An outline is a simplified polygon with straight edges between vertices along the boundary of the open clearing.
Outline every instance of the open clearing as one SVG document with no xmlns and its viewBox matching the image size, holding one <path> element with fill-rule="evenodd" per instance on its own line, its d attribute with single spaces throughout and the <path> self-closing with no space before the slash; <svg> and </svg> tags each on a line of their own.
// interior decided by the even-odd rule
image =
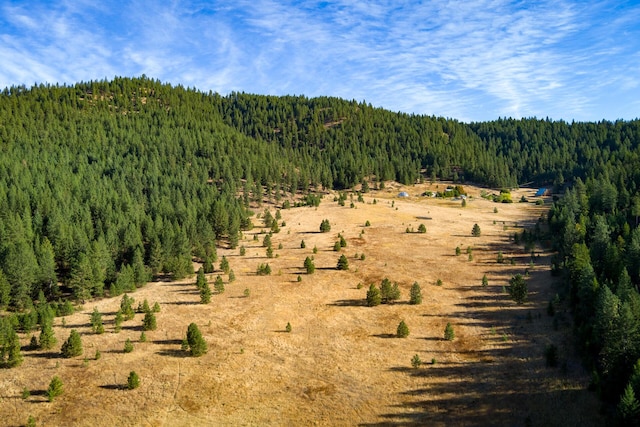
<svg viewBox="0 0 640 427">
<path fill-rule="evenodd" d="M 515 190 L 512 204 L 496 204 L 481 198 L 479 188 L 464 186 L 471 196 L 463 209 L 460 201 L 418 196 L 437 187 L 425 184 L 407 187 L 393 185 L 364 195 L 365 203 L 341 206 L 327 194 L 318 208 L 304 207 L 281 211 L 285 226 L 271 238 L 277 258 L 267 259 L 259 227 L 243 233 L 244 257 L 236 250 L 218 249 L 219 257 L 226 254 L 237 280 L 230 284 L 217 266 L 209 281 L 222 274 L 227 291 L 212 296 L 211 304 L 201 306 L 194 276 L 180 282 L 153 282 L 131 295 L 138 301 L 159 302 L 158 330 L 146 332 L 147 342 L 139 342 L 143 313 L 124 323 L 121 333 L 113 333 L 113 319 L 121 298 L 88 301 L 81 312 L 54 321 L 58 346 L 52 351 L 28 350 L 30 335 L 22 335 L 24 363 L 18 368 L 0 371 L 0 424 L 21 425 L 33 414 L 39 425 L 115 426 L 120 425 L 180 426 L 201 425 L 563 425 L 600 425 L 598 398 L 585 390 L 588 380 L 570 346 L 571 319 L 565 309 L 559 308 L 557 331 L 545 308 L 556 292 L 549 270 L 549 253 L 537 246 L 535 267 L 529 267 L 531 255 L 509 241 L 515 231 L 534 224 L 547 208 L 530 203 L 517 203 L 523 193 L 532 200 L 534 190 Z M 379 284 L 384 276 L 399 284 L 403 296 L 398 303 L 370 308 L 364 302 L 369 283 Z M 188 324 L 196 321 L 209 345 L 209 352 L 201 358 L 189 357 L 180 349 Z M 529 268 L 529 302 L 519 307 L 502 292 L 510 277 Z M 86 360 L 61 358 L 59 349 L 72 328 L 82 333 Z M 350 271 L 335 270 L 340 253 L 332 251 L 339 232 L 349 243 L 342 251 L 349 259 Z M 46 400 L 45 390 L 55 374 L 64 382 L 64 394 L 51 403 Z M 106 334 L 91 334 L 89 319 L 94 306 L 103 314 Z M 559 346 L 559 368 L 545 367 L 544 348 L 552 342 Z M 415 280 L 422 286 L 423 304 L 409 306 L 409 289 Z M 140 374 L 141 387 L 131 391 L 123 389 L 131 369 Z M 317 246 L 314 275 L 304 274 L 303 261 Z M 406 339 L 395 338 L 396 326 L 403 319 L 411 331 Z M 442 335 L 448 321 L 454 326 L 456 339 L 446 342 Z M 259 263 L 270 263 L 271 276 L 256 276 Z M 320 222 L 326 218 L 332 223 L 330 233 L 319 233 Z M 127 337 L 135 343 L 133 353 L 122 352 Z M 404 232 L 407 228 L 417 230 L 421 223 L 427 227 L 426 234 Z M 410 360 L 417 353 L 423 366 L 412 369 Z M 470 236 L 474 222 L 481 226 L 481 237 Z M 497 251 L 503 251 L 507 263 L 496 263 Z M 489 286 L 481 287 L 482 274 L 488 275 Z M 32 392 L 27 400 L 20 398 L 25 387 Z M 410 198 L 397 198 L 398 191 L 408 191 Z M 102 356 L 98 361 L 92 357 L 98 349 Z M 471 247 L 473 258 L 470 262 L 466 248 Z M 284 332 L 288 321 L 293 330 Z M 455 257 L 456 245 L 463 251 Z"/>
</svg>

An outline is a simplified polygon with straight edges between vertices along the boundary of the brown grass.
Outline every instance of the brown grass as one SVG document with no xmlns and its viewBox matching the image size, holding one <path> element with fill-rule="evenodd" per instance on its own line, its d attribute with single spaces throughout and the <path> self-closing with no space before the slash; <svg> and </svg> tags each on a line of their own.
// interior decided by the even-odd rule
<svg viewBox="0 0 640 427">
<path fill-rule="evenodd" d="M 570 346 L 570 318 L 566 312 L 559 313 L 560 329 L 555 332 L 546 311 L 547 301 L 556 293 L 549 271 L 549 253 L 538 247 L 539 257 L 529 279 L 530 301 L 518 307 L 501 292 L 511 276 L 527 268 L 530 257 L 508 240 L 522 225 L 534 223 L 547 209 L 530 203 L 495 204 L 479 198 L 479 188 L 468 188 L 473 196 L 463 209 L 458 201 L 417 198 L 429 184 L 405 188 L 395 185 L 370 193 L 353 209 L 339 206 L 328 195 L 318 208 L 297 208 L 281 212 L 287 225 L 272 238 L 277 258 L 267 259 L 261 240 L 251 239 L 260 229 L 247 232 L 241 242 L 248 250 L 243 258 L 236 250 L 219 250 L 219 255 L 226 255 L 238 279 L 208 305 L 200 305 L 193 278 L 178 282 L 153 282 L 132 295 L 137 301 L 159 302 L 158 330 L 146 333 L 147 343 L 139 343 L 143 314 L 124 324 L 122 332 L 114 334 L 112 321 L 120 299 L 105 299 L 85 304 L 84 310 L 66 318 L 66 327 L 56 318 L 57 348 L 53 351 L 24 351 L 25 361 L 20 368 L 0 371 L 0 424 L 18 425 L 33 414 L 40 425 L 78 425 L 95 426 L 132 425 L 171 426 L 206 425 L 525 425 L 600 425 L 597 398 L 585 390 L 588 380 Z M 370 308 L 363 304 L 369 283 L 378 283 L 384 277 L 399 283 L 403 295 L 399 303 Z M 210 348 L 202 358 L 187 357 L 179 348 L 189 322 L 197 322 Z M 88 361 L 58 358 L 59 348 L 72 327 L 81 331 Z M 331 250 L 339 232 L 346 236 L 350 270 L 344 273 L 335 269 L 339 254 Z M 551 341 L 559 345 L 562 368 L 545 368 L 543 349 Z M 50 404 L 43 393 L 54 374 L 63 380 L 65 393 Z M 95 305 L 104 315 L 106 334 L 91 334 L 88 319 Z M 423 305 L 407 305 L 410 286 L 415 280 L 422 286 Z M 304 275 L 303 262 L 317 245 L 315 275 Z M 132 392 L 124 388 L 130 370 L 139 373 L 142 385 Z M 257 265 L 268 261 L 274 273 L 267 277 L 255 276 Z M 407 339 L 393 337 L 401 319 L 411 328 Z M 454 324 L 456 339 L 451 342 L 442 339 L 446 322 Z M 317 233 L 322 218 L 331 219 L 331 233 Z M 500 249 L 517 264 L 494 262 Z M 427 226 L 427 234 L 405 233 L 407 227 L 417 230 L 420 222 Z M 122 350 L 127 337 L 134 341 L 135 351 L 125 354 Z M 409 363 L 417 353 L 425 364 L 416 370 Z M 482 237 L 470 237 L 474 222 L 481 226 Z M 520 190 L 513 195 L 516 202 L 522 193 L 532 197 L 534 190 Z M 26 401 L 19 397 L 25 386 L 33 394 Z M 485 272 L 490 280 L 487 289 L 479 286 Z M 402 189 L 412 194 L 408 199 L 395 198 Z M 466 247 L 472 246 L 474 261 L 469 262 Z M 101 360 L 92 360 L 97 348 L 102 352 Z M 292 333 L 284 332 L 287 321 L 292 324 Z M 242 296 L 245 288 L 252 290 L 249 299 Z M 463 255 L 456 257 L 454 251 L 459 244 Z M 367 255 L 364 261 L 355 258 L 356 253 Z M 306 249 L 300 249 L 300 240 L 305 239 Z M 439 277 L 444 285 L 434 286 Z"/>
</svg>

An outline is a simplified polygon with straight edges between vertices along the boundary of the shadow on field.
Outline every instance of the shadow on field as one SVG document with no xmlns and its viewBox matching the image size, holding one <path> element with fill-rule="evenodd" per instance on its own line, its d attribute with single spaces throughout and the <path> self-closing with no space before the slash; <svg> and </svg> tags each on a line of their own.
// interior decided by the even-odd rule
<svg viewBox="0 0 640 427">
<path fill-rule="evenodd" d="M 548 271 L 532 271 L 527 281 L 529 288 L 529 303 L 518 305 L 498 291 L 499 287 L 461 286 L 463 298 L 455 305 L 459 310 L 439 316 L 426 313 L 422 315 L 443 322 L 451 321 L 457 337 L 450 342 L 441 337 L 417 337 L 415 353 L 421 360 L 417 368 L 411 367 L 411 354 L 407 355 L 407 365 L 387 367 L 394 374 L 412 377 L 413 388 L 401 392 L 403 404 L 380 406 L 379 422 L 359 425 L 366 426 L 485 426 L 489 425 L 528 426 L 598 426 L 604 424 L 597 397 L 587 390 L 588 380 L 571 345 L 566 345 L 571 338 L 571 322 L 563 322 L 563 331 L 552 328 L 553 317 L 546 315 L 546 304 L 556 289 L 548 284 L 551 279 Z M 557 368 L 547 367 L 544 349 L 554 343 L 558 349 Z M 512 272 L 510 268 L 495 273 L 504 281 Z M 393 334 L 373 335 L 379 338 L 392 338 Z M 565 314 L 559 310 L 556 315 L 561 321 Z"/>
</svg>

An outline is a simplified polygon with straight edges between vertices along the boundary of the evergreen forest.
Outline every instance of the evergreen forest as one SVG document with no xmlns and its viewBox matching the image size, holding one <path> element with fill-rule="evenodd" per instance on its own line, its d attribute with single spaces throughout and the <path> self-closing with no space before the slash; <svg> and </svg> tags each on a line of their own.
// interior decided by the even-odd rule
<svg viewBox="0 0 640 427">
<path fill-rule="evenodd" d="M 395 181 L 405 184 L 440 179 L 506 188 L 524 185 L 552 186 L 559 194 L 548 216 L 550 243 L 557 251 L 552 271 L 563 279 L 573 311 L 576 337 L 586 364 L 593 373 L 592 388 L 614 406 L 629 388 L 640 397 L 640 129 L 640 120 L 590 123 L 535 119 L 502 119 L 480 123 L 465 123 L 452 119 L 392 112 L 361 102 L 328 97 L 270 96 L 236 93 L 225 95 L 172 85 L 142 76 L 62 85 L 14 86 L 0 92 L 0 309 L 17 314 L 20 321 L 0 321 L 3 360 L 15 328 L 30 329 L 47 316 L 28 315 L 47 302 L 55 312 L 64 309 L 66 300 L 82 302 L 94 297 L 115 296 L 135 289 L 159 274 L 180 278 L 193 273 L 192 259 L 207 263 L 217 261 L 216 247 L 237 247 L 241 231 L 252 228 L 252 211 L 267 201 L 278 203 L 330 189 L 344 190 Z"/>
</svg>

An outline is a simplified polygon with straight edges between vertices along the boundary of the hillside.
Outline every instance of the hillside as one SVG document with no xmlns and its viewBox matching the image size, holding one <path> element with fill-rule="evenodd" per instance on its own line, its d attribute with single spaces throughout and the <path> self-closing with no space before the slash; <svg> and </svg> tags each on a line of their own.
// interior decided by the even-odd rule
<svg viewBox="0 0 640 427">
<path fill-rule="evenodd" d="M 413 185 L 473 184 L 496 188 L 515 188 L 532 184 L 553 187 L 557 194 L 548 214 L 527 242 L 555 252 L 548 260 L 554 274 L 561 277 L 556 294 L 569 309 L 580 354 L 591 377 L 590 387 L 606 401 L 606 414 L 636 421 L 635 396 L 640 394 L 640 275 L 640 120 L 575 124 L 535 119 L 503 119 L 482 123 L 462 123 L 458 120 L 390 112 L 361 102 L 333 98 L 279 97 L 234 93 L 225 96 L 162 83 L 142 76 L 60 86 L 10 87 L 0 93 L 0 306 L 0 340 L 3 367 L 19 366 L 20 346 L 33 335 L 79 308 L 85 317 L 92 304 L 113 304 L 125 293 L 144 292 L 146 282 L 179 283 L 192 280 L 195 266 L 209 266 L 224 253 L 234 253 L 261 223 L 264 210 L 306 205 L 318 208 L 319 196 L 343 190 L 346 197 L 370 197 L 368 191 L 384 192 L 398 182 L 414 194 Z M 406 257 L 396 262 L 397 269 L 407 268 L 415 257 Z M 361 277 L 364 286 L 380 277 Z"/>
<path fill-rule="evenodd" d="M 259 227 L 244 233 L 237 249 L 219 249 L 219 257 L 226 256 L 236 278 L 232 283 L 219 267 L 207 279 L 212 283 L 219 274 L 225 282 L 224 293 L 213 294 L 211 304 L 201 304 L 194 279 L 153 282 L 131 294 L 139 305 L 144 299 L 160 305 L 156 331 L 146 331 L 146 342 L 140 342 L 142 313 L 123 323 L 122 332 L 114 333 L 114 316 L 120 305 L 120 297 L 91 301 L 78 313 L 54 320 L 58 345 L 50 350 L 26 350 L 23 366 L 4 372 L 2 418 L 13 424 L 22 423 L 30 413 L 44 425 L 311 425 L 517 425 L 529 420 L 534 425 L 597 425 L 601 422 L 595 396 L 585 390 L 588 379 L 566 342 L 571 329 L 566 304 L 558 304 L 559 329 L 554 331 L 545 306 L 556 290 L 549 283 L 549 252 L 538 247 L 533 267 L 527 249 L 510 241 L 512 235 L 538 219 L 548 208 L 530 203 L 497 205 L 480 197 L 481 189 L 467 188 L 470 198 L 464 209 L 459 202 L 418 196 L 439 187 L 423 185 L 374 191 L 353 206 L 341 206 L 327 193 L 318 207 L 300 207 L 280 211 L 285 225 L 271 237 L 275 255 L 268 259 L 262 243 L 268 229 Z M 367 308 L 365 295 L 370 283 L 378 285 L 385 276 L 400 285 L 400 301 Z M 195 359 L 179 348 L 189 322 L 198 323 L 209 346 L 208 354 Z M 521 306 L 508 299 L 502 289 L 513 274 L 529 269 L 530 302 Z M 68 360 L 59 356 L 59 347 L 72 328 L 81 331 L 85 355 Z M 64 394 L 48 404 L 44 393 L 53 374 L 64 380 Z M 557 344 L 563 371 L 545 366 L 544 349 L 551 343 Z M 103 315 L 105 334 L 93 334 L 88 321 L 95 306 Z M 422 288 L 423 304 L 408 305 L 410 286 L 417 281 Z M 132 369 L 141 376 L 140 388 L 126 391 L 127 375 Z M 399 320 L 405 320 L 411 332 L 406 339 L 394 337 Z M 447 342 L 442 335 L 448 321 L 453 324 L 456 339 Z M 256 276 L 256 267 L 265 262 L 273 268 L 270 276 Z M 340 253 L 349 259 L 349 271 L 335 270 Z M 314 257 L 315 273 L 305 274 L 304 257 Z M 348 244 L 338 253 L 332 249 L 340 233 Z M 319 234 L 318 227 L 324 218 L 331 222 L 331 232 Z M 480 237 L 470 236 L 474 222 L 483 229 Z M 126 338 L 134 342 L 131 354 L 122 351 Z M 417 353 L 423 364 L 413 369 L 410 361 Z M 394 197 L 402 189 L 412 194 L 408 200 Z M 425 223 L 427 233 L 406 233 L 407 228 L 416 230 Z M 496 263 L 499 250 L 512 262 Z M 26 400 L 19 397 L 25 387 L 32 392 Z M 481 278 L 486 273 L 489 284 L 483 288 Z M 455 256 L 455 246 L 463 248 L 462 256 Z M 513 194 L 531 196 L 533 190 Z M 467 248 L 473 249 L 470 262 Z"/>
</svg>

